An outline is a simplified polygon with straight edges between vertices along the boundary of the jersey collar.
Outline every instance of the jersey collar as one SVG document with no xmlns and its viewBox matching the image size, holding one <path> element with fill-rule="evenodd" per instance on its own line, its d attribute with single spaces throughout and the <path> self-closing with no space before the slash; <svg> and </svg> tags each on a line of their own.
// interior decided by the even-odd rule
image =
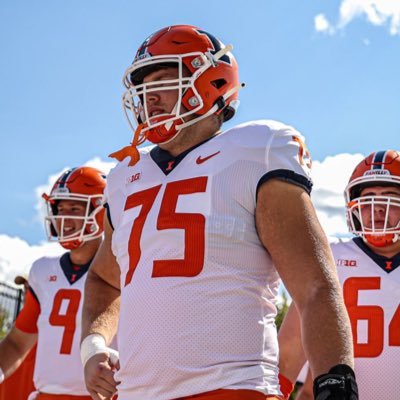
<svg viewBox="0 0 400 400">
<path fill-rule="evenodd" d="M 362 238 L 358 237 L 353 238 L 354 243 L 368 256 L 384 271 L 387 273 L 390 273 L 397 269 L 400 265 L 400 252 L 394 256 L 390 258 L 384 257 L 386 256 L 379 255 L 372 251 L 365 243 Z"/>
<path fill-rule="evenodd" d="M 72 263 L 70 257 L 70 253 L 68 252 L 62 255 L 60 259 L 60 264 L 65 276 L 71 285 L 75 283 L 88 271 L 91 261 L 91 260 L 87 263 L 83 265 L 77 265 Z"/>
<path fill-rule="evenodd" d="M 212 136 L 190 148 L 181 153 L 175 157 L 171 155 L 168 151 L 162 149 L 158 146 L 154 147 L 150 152 L 150 155 L 154 162 L 155 162 L 165 175 L 168 175 L 186 156 L 188 154 L 195 149 L 205 143 L 216 137 Z"/>
</svg>

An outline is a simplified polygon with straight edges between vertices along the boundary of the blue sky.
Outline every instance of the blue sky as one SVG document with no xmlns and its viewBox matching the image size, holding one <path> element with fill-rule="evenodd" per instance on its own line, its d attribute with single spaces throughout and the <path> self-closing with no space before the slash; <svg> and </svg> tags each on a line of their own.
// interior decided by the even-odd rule
<svg viewBox="0 0 400 400">
<path fill-rule="evenodd" d="M 226 44 L 231 43 L 239 64 L 241 80 L 247 84 L 240 94 L 241 104 L 238 114 L 227 126 L 253 119 L 278 119 L 294 126 L 304 134 L 313 158 L 323 164 L 328 156 L 338 157 L 346 153 L 367 155 L 375 150 L 399 147 L 400 39 L 398 22 L 400 15 L 400 0 L 286 0 L 210 1 L 191 2 L 156 0 L 151 2 L 90 0 L 2 0 L 0 4 L 0 124 L 1 153 L 0 162 L 1 206 L 0 235 L 19 238 L 30 246 L 39 245 L 45 238 L 43 225 L 38 214 L 38 188 L 48 183 L 50 177 L 68 166 L 78 166 L 96 158 L 105 162 L 109 153 L 127 144 L 132 137 L 121 108 L 122 75 L 132 60 L 138 46 L 151 33 L 169 24 L 184 23 L 196 25 L 214 34 Z M 347 176 L 339 177 L 344 183 Z"/>
</svg>

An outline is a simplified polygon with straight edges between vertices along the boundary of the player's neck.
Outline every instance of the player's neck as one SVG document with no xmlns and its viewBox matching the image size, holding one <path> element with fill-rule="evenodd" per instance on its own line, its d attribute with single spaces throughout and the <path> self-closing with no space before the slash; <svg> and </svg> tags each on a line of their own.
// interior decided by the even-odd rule
<svg viewBox="0 0 400 400">
<path fill-rule="evenodd" d="M 171 142 L 158 145 L 160 148 L 170 153 L 174 157 L 197 145 L 218 134 L 219 132 L 214 120 L 210 118 L 214 116 L 210 116 L 205 119 L 200 121 L 193 125 L 183 129 Z"/>
<path fill-rule="evenodd" d="M 70 259 L 72 264 L 78 265 L 82 265 L 86 264 L 91 261 L 94 257 L 99 246 L 101 242 L 101 237 L 93 240 L 85 242 L 79 247 L 70 251 Z"/>
<path fill-rule="evenodd" d="M 387 258 L 391 258 L 395 256 L 400 253 L 400 241 L 397 242 L 391 245 L 383 247 L 376 247 L 369 244 L 367 244 L 370 249 L 375 253 L 379 255 L 383 256 Z"/>
</svg>

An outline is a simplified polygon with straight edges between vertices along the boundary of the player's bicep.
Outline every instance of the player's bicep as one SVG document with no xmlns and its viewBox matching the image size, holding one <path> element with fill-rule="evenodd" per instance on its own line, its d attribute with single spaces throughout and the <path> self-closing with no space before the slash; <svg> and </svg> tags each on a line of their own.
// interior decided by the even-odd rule
<svg viewBox="0 0 400 400">
<path fill-rule="evenodd" d="M 260 239 L 270 254 L 277 269 L 286 287 L 301 309 L 303 300 L 307 297 L 308 293 L 320 284 L 326 282 L 324 275 L 334 267 L 333 260 L 327 239 L 319 223 L 308 193 L 300 186 L 277 179 L 271 179 L 263 184 L 259 189 L 256 210 L 256 221 L 257 229 Z"/>
</svg>

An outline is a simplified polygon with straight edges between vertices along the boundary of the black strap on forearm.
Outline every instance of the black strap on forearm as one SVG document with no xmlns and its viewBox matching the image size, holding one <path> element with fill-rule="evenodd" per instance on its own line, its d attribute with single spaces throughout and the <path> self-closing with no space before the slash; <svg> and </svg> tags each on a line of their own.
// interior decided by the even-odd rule
<svg viewBox="0 0 400 400">
<path fill-rule="evenodd" d="M 358 400 L 358 389 L 354 372 L 348 365 L 343 364 L 339 364 L 330 369 L 329 373 L 318 376 L 314 381 L 313 388 L 314 396 L 315 400 Z"/>
</svg>

